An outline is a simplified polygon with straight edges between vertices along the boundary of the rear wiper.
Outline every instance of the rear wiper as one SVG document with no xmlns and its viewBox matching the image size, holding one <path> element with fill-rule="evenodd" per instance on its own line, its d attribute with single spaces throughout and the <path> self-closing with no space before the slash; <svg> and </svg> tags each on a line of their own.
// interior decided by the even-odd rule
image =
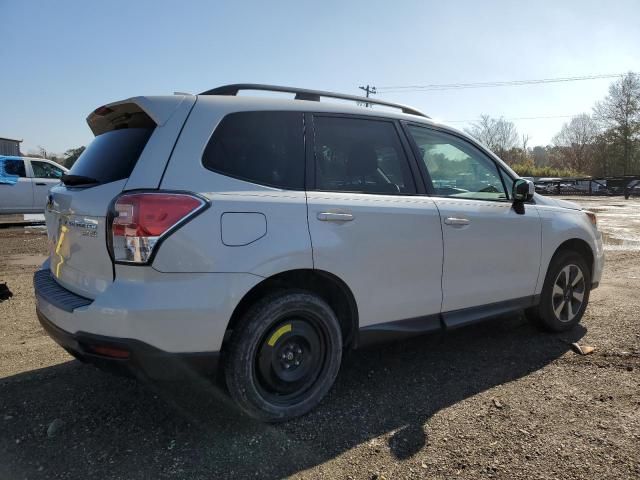
<svg viewBox="0 0 640 480">
<path fill-rule="evenodd" d="M 83 185 L 92 184 L 97 184 L 101 182 L 93 178 L 85 176 L 79 175 L 66 174 L 61 177 L 62 182 L 66 185 L 71 186 Z"/>
</svg>

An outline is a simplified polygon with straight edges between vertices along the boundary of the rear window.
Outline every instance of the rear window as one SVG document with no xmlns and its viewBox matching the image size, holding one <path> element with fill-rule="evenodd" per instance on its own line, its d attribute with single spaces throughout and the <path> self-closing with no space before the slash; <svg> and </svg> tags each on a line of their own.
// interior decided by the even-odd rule
<svg viewBox="0 0 640 480">
<path fill-rule="evenodd" d="M 0 159 L 4 167 L 4 173 L 8 175 L 14 175 L 20 177 L 26 177 L 26 173 L 25 164 L 23 160 L 9 159 Z"/>
<path fill-rule="evenodd" d="M 70 170 L 69 175 L 91 178 L 102 184 L 128 178 L 154 129 L 152 128 L 125 128 L 110 131 L 97 136 L 89 146 L 83 152 Z"/>
<path fill-rule="evenodd" d="M 303 114 L 299 112 L 240 112 L 227 115 L 221 122 L 213 134 L 203 154 L 203 165 L 208 169 L 225 175 L 255 183 L 284 189 L 297 190 L 304 189 L 304 172 L 305 164 L 303 126 Z"/>
</svg>

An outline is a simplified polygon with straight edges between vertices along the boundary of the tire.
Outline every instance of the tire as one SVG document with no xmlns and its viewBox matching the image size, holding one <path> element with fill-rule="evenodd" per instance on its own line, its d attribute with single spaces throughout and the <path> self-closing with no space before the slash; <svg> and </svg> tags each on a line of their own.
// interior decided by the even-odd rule
<svg viewBox="0 0 640 480">
<path fill-rule="evenodd" d="M 527 317 L 543 329 L 553 332 L 562 332 L 574 328 L 580 321 L 587 307 L 591 286 L 591 276 L 590 269 L 584 257 L 573 251 L 564 250 L 559 252 L 553 257 L 546 275 L 539 304 L 526 310 Z M 567 287 L 564 282 L 568 273 L 571 286 Z"/>
<path fill-rule="evenodd" d="M 331 388 L 339 371 L 342 354 L 342 339 L 340 326 L 335 314 L 328 304 L 315 294 L 304 291 L 284 291 L 269 295 L 252 306 L 234 328 L 226 354 L 225 367 L 225 378 L 230 394 L 244 412 L 250 416 L 265 422 L 281 422 L 306 414 L 318 404 Z"/>
</svg>

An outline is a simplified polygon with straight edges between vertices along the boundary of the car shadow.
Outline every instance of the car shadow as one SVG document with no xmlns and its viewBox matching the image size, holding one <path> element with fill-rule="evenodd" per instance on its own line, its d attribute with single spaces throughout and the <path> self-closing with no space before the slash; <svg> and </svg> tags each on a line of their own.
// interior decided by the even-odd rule
<svg viewBox="0 0 640 480">
<path fill-rule="evenodd" d="M 545 366 L 566 352 L 570 345 L 586 333 L 582 326 L 570 332 L 552 335 L 540 332 L 518 317 L 499 319 L 458 330 L 421 337 L 394 344 L 350 352 L 345 359 L 335 387 L 318 408 L 304 417 L 279 425 L 266 425 L 242 416 L 221 389 L 205 379 L 187 383 L 146 383 L 113 376 L 73 361 L 0 379 L 0 421 L 3 427 L 0 436 L 0 477 L 8 479 L 30 477 L 101 478 L 157 478 L 173 475 L 183 478 L 281 478 L 325 462 L 365 442 L 373 440 L 377 448 L 387 449 L 398 459 L 409 459 L 427 444 L 424 424 L 438 411 L 495 386 L 518 379 Z M 56 417 L 65 423 L 50 438 L 46 429 Z M 389 432 L 394 432 L 385 445 L 374 439 Z"/>
</svg>

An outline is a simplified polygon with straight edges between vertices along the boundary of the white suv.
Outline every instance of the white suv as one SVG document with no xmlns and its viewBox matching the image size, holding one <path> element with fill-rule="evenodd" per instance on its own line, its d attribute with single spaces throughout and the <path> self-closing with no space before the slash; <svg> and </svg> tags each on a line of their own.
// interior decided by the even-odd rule
<svg viewBox="0 0 640 480">
<path fill-rule="evenodd" d="M 45 159 L 0 155 L 0 214 L 15 214 L 44 213 L 48 192 L 51 187 L 60 183 L 61 177 L 68 172 L 67 168 L 52 161 Z"/>
<path fill-rule="evenodd" d="M 373 342 L 451 328 L 523 310 L 545 328 L 559 332 L 579 323 L 603 268 L 603 248 L 594 215 L 572 204 L 534 195 L 532 183 L 519 177 L 497 157 L 463 133 L 437 123 L 412 108 L 364 98 L 308 90 L 259 85 L 231 85 L 193 96 L 137 97 L 100 107 L 87 118 L 96 138 L 50 195 L 46 212 L 51 257 L 34 278 L 38 317 L 49 334 L 78 359 L 154 378 L 223 374 L 230 394 L 247 414 L 266 421 L 281 421 L 309 412 L 328 392 L 338 372 L 344 350 Z M 266 90 L 295 93 L 295 99 L 237 96 L 239 90 Z M 386 107 L 375 109 L 319 101 L 322 96 Z"/>
</svg>

